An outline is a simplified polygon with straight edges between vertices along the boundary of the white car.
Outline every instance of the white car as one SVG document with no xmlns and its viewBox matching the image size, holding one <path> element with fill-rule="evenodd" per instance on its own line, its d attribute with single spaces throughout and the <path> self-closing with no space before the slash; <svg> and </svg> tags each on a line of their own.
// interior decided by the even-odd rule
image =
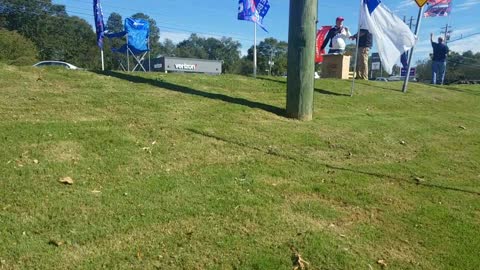
<svg viewBox="0 0 480 270">
<path fill-rule="evenodd" d="M 76 66 L 66 62 L 58 61 L 42 61 L 32 65 L 35 67 L 63 67 L 67 69 L 77 70 L 81 68 L 76 67 Z"/>
<path fill-rule="evenodd" d="M 377 81 L 388 82 L 388 79 L 384 77 L 377 77 L 375 80 Z"/>
</svg>

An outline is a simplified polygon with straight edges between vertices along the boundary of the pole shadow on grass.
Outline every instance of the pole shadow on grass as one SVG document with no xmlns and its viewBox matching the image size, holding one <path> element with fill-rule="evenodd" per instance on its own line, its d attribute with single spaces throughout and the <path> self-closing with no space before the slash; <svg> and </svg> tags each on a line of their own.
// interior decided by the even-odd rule
<svg viewBox="0 0 480 270">
<path fill-rule="evenodd" d="M 455 88 L 455 87 L 447 85 L 436 85 L 430 84 L 430 86 L 438 89 L 449 90 L 461 93 L 469 94 L 473 95 L 480 96 L 480 92 L 474 91 L 475 90 L 463 89 Z"/>
<path fill-rule="evenodd" d="M 188 87 L 167 82 L 142 77 L 113 71 L 92 71 L 100 75 L 105 75 L 113 77 L 135 83 L 149 84 L 153 86 L 176 92 L 207 98 L 214 100 L 219 100 L 230 103 L 245 106 L 252 108 L 260 109 L 280 116 L 285 117 L 286 113 L 284 109 L 274 106 L 267 104 L 249 100 L 242 98 L 232 97 L 227 95 L 215 93 L 211 93 L 198 90 Z"/>
<path fill-rule="evenodd" d="M 293 155 L 289 155 L 288 153 L 284 153 L 270 149 L 262 149 L 261 147 L 255 146 L 251 144 L 229 139 L 203 131 L 191 128 L 187 128 L 186 130 L 197 135 L 231 144 L 257 151 L 265 154 L 274 156 L 295 162 L 305 162 L 310 163 L 314 162 L 314 161 Z M 345 171 L 372 176 L 382 179 L 392 179 L 404 182 L 408 184 L 423 186 L 427 187 L 460 192 L 472 194 L 480 196 L 480 192 L 445 186 L 434 184 L 418 182 L 416 181 L 394 176 L 377 173 L 361 171 L 361 170 L 352 169 L 329 165 L 330 164 L 321 164 L 330 169 Z"/>
<path fill-rule="evenodd" d="M 323 89 L 314 88 L 314 91 L 320 94 L 338 96 L 346 96 L 350 97 L 351 96 L 347 94 L 343 94 L 330 91 Z M 261 77 L 257 77 L 258 79 L 275 82 L 285 84 L 288 82 L 281 80 L 276 80 L 271 78 Z"/>
<path fill-rule="evenodd" d="M 453 187 L 444 186 L 436 184 L 426 183 L 416 181 L 398 177 L 395 177 L 378 173 L 367 172 L 359 170 L 352 169 L 339 167 L 328 165 L 326 165 L 327 168 L 346 171 L 368 175 L 383 179 L 388 178 L 390 178 L 396 180 L 405 182 L 409 184 L 413 184 L 421 186 L 429 187 L 434 188 L 446 190 L 456 191 L 459 192 L 468 193 L 480 196 L 480 192 L 462 189 Z"/>
</svg>

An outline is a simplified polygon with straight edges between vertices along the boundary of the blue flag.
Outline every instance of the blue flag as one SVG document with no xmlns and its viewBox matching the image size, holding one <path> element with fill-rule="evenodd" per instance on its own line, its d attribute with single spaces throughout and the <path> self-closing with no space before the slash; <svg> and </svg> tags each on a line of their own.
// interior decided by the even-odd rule
<svg viewBox="0 0 480 270">
<path fill-rule="evenodd" d="M 97 43 L 101 50 L 102 48 L 103 50 L 104 31 L 105 29 L 103 19 L 103 14 L 102 9 L 100 4 L 100 0 L 94 0 L 93 3 L 93 8 L 95 21 L 95 25 L 97 38 Z"/>
<path fill-rule="evenodd" d="M 270 4 L 269 4 L 268 0 L 239 0 L 238 20 L 242 20 L 251 21 L 259 25 L 264 31 L 268 32 L 263 24 L 263 20 L 270 8 Z"/>
</svg>

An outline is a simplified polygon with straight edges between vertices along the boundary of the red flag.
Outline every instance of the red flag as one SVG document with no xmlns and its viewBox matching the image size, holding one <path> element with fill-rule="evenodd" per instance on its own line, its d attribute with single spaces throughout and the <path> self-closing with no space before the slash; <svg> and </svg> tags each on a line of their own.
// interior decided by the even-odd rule
<svg viewBox="0 0 480 270">
<path fill-rule="evenodd" d="M 427 9 L 424 13 L 424 17 L 429 17 L 446 16 L 450 15 L 452 7 L 451 4 L 451 0 L 429 0 Z"/>
<path fill-rule="evenodd" d="M 323 56 L 321 55 L 325 54 L 325 51 L 320 49 L 322 48 L 321 47 L 329 30 L 333 27 L 331 26 L 323 26 L 318 30 L 316 38 L 316 45 L 315 62 L 318 63 L 322 63 L 323 61 Z"/>
</svg>

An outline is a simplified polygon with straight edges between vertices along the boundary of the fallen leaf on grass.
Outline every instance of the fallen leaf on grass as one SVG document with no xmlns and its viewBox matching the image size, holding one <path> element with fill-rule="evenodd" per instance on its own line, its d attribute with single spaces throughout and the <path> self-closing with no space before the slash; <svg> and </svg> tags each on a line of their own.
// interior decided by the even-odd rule
<svg viewBox="0 0 480 270">
<path fill-rule="evenodd" d="M 70 177 L 65 177 L 61 179 L 60 178 L 59 182 L 67 185 L 73 185 L 74 182 L 72 178 Z"/>
<path fill-rule="evenodd" d="M 387 267 L 387 262 L 386 264 L 385 260 L 381 259 L 376 262 L 382 267 L 382 268 Z"/>
<path fill-rule="evenodd" d="M 48 242 L 48 244 L 58 247 L 64 244 L 64 243 L 63 241 L 51 240 Z"/>
<path fill-rule="evenodd" d="M 38 164 L 40 162 L 36 159 L 34 159 L 33 162 L 34 164 Z"/>
<path fill-rule="evenodd" d="M 414 179 L 418 185 L 419 183 L 420 185 L 420 183 L 425 181 L 425 179 L 421 177 L 415 177 Z"/>
<path fill-rule="evenodd" d="M 466 127 L 465 126 L 461 126 L 460 124 L 459 128 L 466 130 Z"/>
<path fill-rule="evenodd" d="M 299 252 L 292 247 L 291 249 L 294 254 L 293 254 L 292 258 L 293 266 L 293 270 L 302 270 L 307 269 L 307 268 L 310 264 L 310 263 L 304 260 Z"/>
</svg>

